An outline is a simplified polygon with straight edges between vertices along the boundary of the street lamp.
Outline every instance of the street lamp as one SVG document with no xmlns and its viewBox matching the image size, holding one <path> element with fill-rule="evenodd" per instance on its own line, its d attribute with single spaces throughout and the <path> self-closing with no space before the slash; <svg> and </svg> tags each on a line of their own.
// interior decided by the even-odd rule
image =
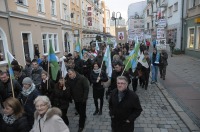
<svg viewBox="0 0 200 132">
<path fill-rule="evenodd" d="M 116 29 L 116 21 L 117 19 L 121 20 L 122 19 L 120 11 L 119 13 L 118 11 L 115 15 L 115 12 L 112 12 L 112 17 L 111 18 L 114 22 L 115 20 L 115 31 Z M 117 14 L 119 14 L 119 18 L 118 19 Z"/>
</svg>

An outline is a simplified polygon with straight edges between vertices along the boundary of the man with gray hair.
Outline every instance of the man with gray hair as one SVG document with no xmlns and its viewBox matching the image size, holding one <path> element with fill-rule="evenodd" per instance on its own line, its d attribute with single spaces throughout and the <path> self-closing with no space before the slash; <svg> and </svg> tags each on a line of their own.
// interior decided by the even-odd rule
<svg viewBox="0 0 200 132">
<path fill-rule="evenodd" d="M 116 90 L 115 88 L 111 94 L 109 102 L 109 107 L 111 119 L 111 127 L 113 132 L 133 132 L 134 130 L 134 122 L 137 117 L 141 114 L 142 110 L 142 109 L 138 96 L 132 91 L 128 89 L 128 81 L 126 77 L 124 76 L 118 76 L 117 79 L 117 88 Z"/>
</svg>

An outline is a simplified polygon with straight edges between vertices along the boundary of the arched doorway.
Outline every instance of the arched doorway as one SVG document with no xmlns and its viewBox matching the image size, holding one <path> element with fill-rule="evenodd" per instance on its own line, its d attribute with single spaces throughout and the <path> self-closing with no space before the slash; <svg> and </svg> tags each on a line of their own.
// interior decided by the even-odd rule
<svg viewBox="0 0 200 132">
<path fill-rule="evenodd" d="M 64 36 L 64 41 L 65 51 L 66 53 L 70 53 L 71 52 L 70 49 L 69 36 L 70 35 L 66 32 Z"/>
</svg>

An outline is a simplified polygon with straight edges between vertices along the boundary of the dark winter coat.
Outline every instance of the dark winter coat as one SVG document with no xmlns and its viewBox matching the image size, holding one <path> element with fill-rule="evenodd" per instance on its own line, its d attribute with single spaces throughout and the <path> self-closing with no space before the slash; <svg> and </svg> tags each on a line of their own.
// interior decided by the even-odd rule
<svg viewBox="0 0 200 132">
<path fill-rule="evenodd" d="M 159 65 L 163 66 L 167 66 L 168 65 L 167 58 L 168 60 L 168 55 L 166 51 L 164 51 L 160 53 L 160 64 Z"/>
<path fill-rule="evenodd" d="M 80 74 L 83 74 L 83 62 L 80 58 L 80 57 L 76 58 L 74 60 L 75 65 L 74 70 Z"/>
<path fill-rule="evenodd" d="M 0 116 L 0 132 L 29 132 L 31 128 L 29 126 L 28 121 L 26 116 L 24 114 L 21 118 L 20 116 L 17 120 L 15 120 L 13 124 L 8 124 L 4 122 L 4 119 L 3 121 L 1 114 Z"/>
<path fill-rule="evenodd" d="M 12 97 L 12 89 L 10 79 L 5 83 L 4 83 L 0 81 L 0 97 L 2 102 L 4 102 L 8 97 Z M 13 79 L 12 82 L 13 84 L 14 94 L 17 99 L 22 90 L 22 88 L 18 82 L 16 82 L 18 81 Z"/>
<path fill-rule="evenodd" d="M 40 91 L 42 95 L 46 95 L 46 96 L 50 97 L 50 96 L 52 93 L 55 86 L 54 80 L 53 82 L 50 78 L 48 81 L 48 89 L 47 86 L 47 82 L 46 80 L 44 83 L 42 79 L 41 84 Z"/>
<path fill-rule="evenodd" d="M 118 100 L 118 91 L 116 88 L 112 93 L 109 102 L 109 108 L 110 112 L 112 129 L 116 132 L 133 132 L 134 126 L 134 122 L 137 117 L 141 114 L 142 110 L 138 96 L 132 91 L 131 91 L 128 89 L 124 91 L 125 93 L 123 94 L 125 94 L 120 103 Z M 126 120 L 129 120 L 130 122 L 131 123 L 126 123 Z"/>
<path fill-rule="evenodd" d="M 37 69 L 33 69 L 31 73 L 31 78 L 33 81 L 33 83 L 37 86 L 35 87 L 39 89 L 42 79 L 41 76 L 41 74 L 43 70 L 42 67 L 38 67 Z"/>
<path fill-rule="evenodd" d="M 114 70 L 113 71 L 111 77 L 111 84 L 109 88 L 112 90 L 117 88 L 117 77 L 122 75 L 123 68 L 122 71 L 118 72 Z M 123 76 L 125 76 L 128 80 L 129 85 L 131 81 L 130 79 L 129 74 L 127 71 L 124 71 Z"/>
<path fill-rule="evenodd" d="M 20 102 L 21 102 L 23 107 L 24 107 L 24 110 L 26 113 L 29 124 L 32 126 L 34 122 L 34 113 L 36 109 L 35 110 L 35 106 L 33 102 L 34 102 L 35 98 L 39 96 L 40 94 L 38 90 L 36 89 L 34 89 L 27 97 L 25 96 L 21 93 L 19 96 Z"/>
<path fill-rule="evenodd" d="M 53 90 L 53 91 L 50 97 L 52 105 L 52 106 L 60 108 L 61 110 L 64 109 L 68 109 L 69 105 L 69 103 L 71 100 L 71 96 L 69 87 L 66 83 L 65 85 L 66 89 L 64 91 L 63 88 L 60 88 L 59 84 L 56 84 L 54 89 Z"/>
<path fill-rule="evenodd" d="M 86 59 L 88 60 L 83 60 L 83 75 L 88 78 L 89 81 L 90 79 L 90 75 L 92 68 L 92 63 L 90 59 Z"/>
<path fill-rule="evenodd" d="M 32 76 L 31 75 L 32 69 L 31 65 L 25 65 L 25 67 L 23 71 L 26 75 L 28 77 Z"/>
<path fill-rule="evenodd" d="M 23 71 L 22 74 L 20 77 L 16 78 L 16 79 L 21 86 L 22 88 L 23 86 L 22 82 L 23 80 L 26 76 L 26 75 Z"/>
<path fill-rule="evenodd" d="M 70 79 L 69 77 L 68 81 L 72 97 L 73 98 L 75 102 L 86 102 L 87 98 L 88 98 L 89 88 L 89 82 L 87 78 L 82 75 L 81 75 L 77 73 L 76 72 L 76 77 L 74 79 Z"/>
</svg>

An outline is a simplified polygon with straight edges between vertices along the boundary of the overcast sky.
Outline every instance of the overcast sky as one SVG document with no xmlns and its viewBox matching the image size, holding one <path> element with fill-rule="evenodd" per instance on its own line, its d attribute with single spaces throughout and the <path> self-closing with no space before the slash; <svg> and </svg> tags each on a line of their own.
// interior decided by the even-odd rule
<svg viewBox="0 0 200 132">
<path fill-rule="evenodd" d="M 123 18 L 125 18 L 127 21 L 127 16 L 128 6 L 132 3 L 138 2 L 141 1 L 147 1 L 145 0 L 104 0 L 106 4 L 109 8 L 111 12 L 111 16 L 113 11 L 116 12 L 120 12 Z"/>
</svg>

